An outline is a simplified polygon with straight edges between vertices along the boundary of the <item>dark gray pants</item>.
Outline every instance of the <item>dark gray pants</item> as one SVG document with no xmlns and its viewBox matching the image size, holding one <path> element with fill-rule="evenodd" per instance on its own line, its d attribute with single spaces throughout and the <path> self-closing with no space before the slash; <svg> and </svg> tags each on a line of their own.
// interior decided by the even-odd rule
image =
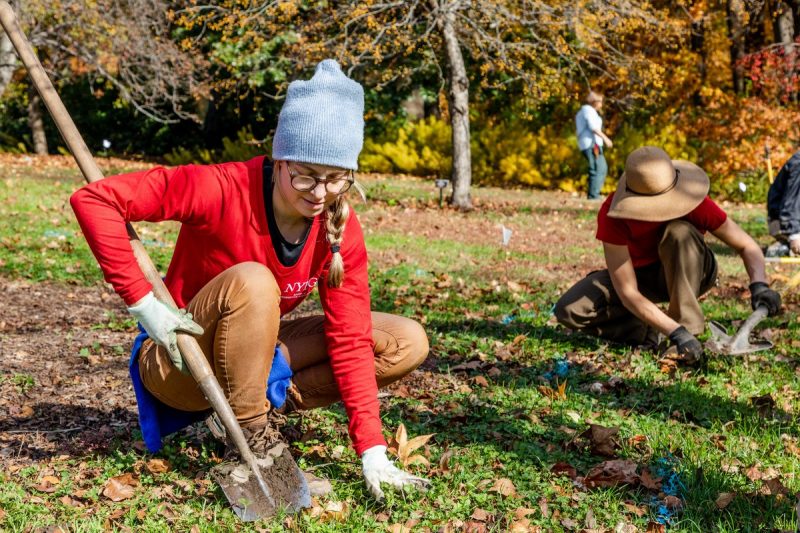
<svg viewBox="0 0 800 533">
<path fill-rule="evenodd" d="M 704 316 L 697 299 L 715 285 L 717 274 L 717 264 L 714 256 L 697 229 L 689 222 L 678 220 L 669 223 L 659 244 L 659 262 L 635 269 L 639 292 L 654 303 L 669 302 L 667 315 L 696 335 L 702 333 L 705 327 Z M 611 340 L 634 344 L 641 344 L 648 335 L 648 326 L 628 310 L 622 303 L 613 286 L 608 270 L 594 271 L 570 288 L 557 302 L 555 312 L 558 321 L 568 328 Z"/>
</svg>

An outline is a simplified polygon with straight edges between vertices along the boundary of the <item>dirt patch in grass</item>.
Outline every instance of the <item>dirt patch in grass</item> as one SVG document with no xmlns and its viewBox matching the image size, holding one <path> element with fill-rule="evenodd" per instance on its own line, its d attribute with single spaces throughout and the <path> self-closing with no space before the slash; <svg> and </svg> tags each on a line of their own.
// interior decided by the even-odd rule
<svg viewBox="0 0 800 533">
<path fill-rule="evenodd" d="M 117 296 L 100 287 L 77 287 L 46 283 L 32 284 L 20 281 L 0 280 L 0 308 L 4 309 L 0 323 L 0 376 L 0 454 L 6 462 L 27 461 L 103 448 L 115 437 L 128 437 L 136 423 L 135 402 L 127 377 L 127 352 L 133 332 L 117 331 L 104 327 L 93 329 L 94 325 L 105 322 L 106 312 L 113 311 L 122 316 L 126 312 Z"/>
</svg>

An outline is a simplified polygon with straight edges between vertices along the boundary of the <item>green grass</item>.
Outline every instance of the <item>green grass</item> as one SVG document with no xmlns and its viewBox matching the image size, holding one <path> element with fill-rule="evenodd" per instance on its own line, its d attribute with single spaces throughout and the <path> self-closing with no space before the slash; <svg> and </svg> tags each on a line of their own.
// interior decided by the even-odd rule
<svg viewBox="0 0 800 533">
<path fill-rule="evenodd" d="M 508 221 L 527 231 L 527 217 L 556 210 L 570 223 L 581 223 L 581 237 L 564 244 L 550 263 L 536 253 L 462 240 L 454 230 L 424 239 L 389 225 L 368 235 L 374 308 L 418 318 L 428 331 L 434 368 L 426 374 L 426 387 L 387 398 L 382 416 L 387 432 L 404 423 L 410 435 L 436 434 L 424 452 L 433 466 L 414 470 L 434 481 L 427 494 L 389 492 L 387 502 L 380 506 L 368 497 L 346 435 L 346 418 L 340 406 L 314 411 L 304 418 L 304 429 L 314 432 L 309 440 L 297 446 L 300 465 L 334 481 L 334 499 L 347 504 L 343 516 L 301 514 L 254 525 L 239 525 L 216 488 L 199 483 L 210 467 L 211 445 L 190 432 L 177 435 L 160 455 L 173 463 L 170 472 L 151 475 L 144 466 L 151 457 L 133 450 L 129 441 L 116 441 L 110 454 L 94 454 L 37 464 L 15 472 L 0 469 L 0 527 L 11 532 L 67 524 L 75 531 L 99 531 L 107 527 L 148 531 L 179 530 L 278 530 L 287 525 L 301 531 L 382 531 L 394 524 L 413 524 L 415 528 L 465 527 L 482 508 L 489 516 L 481 521 L 490 531 L 509 531 L 519 508 L 533 509 L 526 519 L 546 531 L 581 530 L 593 517 L 597 527 L 612 530 L 619 524 L 633 524 L 642 532 L 655 516 L 658 491 L 625 487 L 589 490 L 549 471 L 559 460 L 571 464 L 582 475 L 605 458 L 593 455 L 580 435 L 590 423 L 619 427 L 617 457 L 635 461 L 641 468 L 656 467 L 661 459 L 670 458 L 682 485 L 683 509 L 675 514 L 669 530 L 726 532 L 792 530 L 798 526 L 792 504 L 799 489 L 797 360 L 800 329 L 793 300 L 787 314 L 762 324 L 775 332 L 778 349 L 748 358 L 714 357 L 705 369 L 664 374 L 652 354 L 635 352 L 563 331 L 552 324 L 551 309 L 560 291 L 573 280 L 548 276 L 583 253 L 601 260 L 592 237 L 592 212 L 562 207 L 545 193 L 476 190 L 475 195 L 500 207 L 487 214 L 492 221 Z M 0 273 L 9 278 L 89 284 L 102 279 L 65 201 L 80 182 L 73 174 L 0 180 Z M 386 210 L 437 202 L 438 194 L 429 182 L 385 179 L 366 182 L 372 203 L 358 209 L 366 220 Z M 137 225 L 160 269 L 166 266 L 176 227 Z M 708 318 L 725 322 L 748 313 L 747 297 L 722 299 L 717 290 L 702 302 Z M 107 478 L 127 472 L 140 473 L 136 497 L 115 504 L 100 494 Z M 759 239 L 766 240 L 762 207 L 732 206 L 728 212 Z M 762 481 L 748 478 L 748 467 L 777 472 L 789 493 L 782 497 L 761 493 Z M 746 287 L 740 261 L 718 249 L 724 285 L 737 280 Z M 93 326 L 97 330 L 131 328 L 130 319 L 110 314 Z M 61 480 L 55 493 L 36 491 L 45 470 Z M 504 496 L 489 489 L 501 477 L 513 481 L 515 496 Z M 777 401 L 775 407 L 761 410 L 750 399 L 769 393 Z M 570 361 L 567 374 L 558 380 L 547 377 L 563 357 Z M 566 379 L 565 398 L 549 398 L 544 391 Z M 615 375 L 623 385 L 600 394 L 592 391 Z M 35 386 L 32 376 L 5 375 L 20 388 Z M 737 495 L 723 511 L 714 502 L 726 491 Z M 438 467 L 443 453 L 453 453 L 446 470 Z M 463 372 L 452 368 L 473 361 L 477 367 Z M 80 510 L 69 503 L 80 490 Z"/>
</svg>

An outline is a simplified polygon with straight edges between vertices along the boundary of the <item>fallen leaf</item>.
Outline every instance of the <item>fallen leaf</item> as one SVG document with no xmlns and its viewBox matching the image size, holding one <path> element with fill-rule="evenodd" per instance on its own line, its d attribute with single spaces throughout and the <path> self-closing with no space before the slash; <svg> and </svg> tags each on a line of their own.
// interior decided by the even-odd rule
<svg viewBox="0 0 800 533">
<path fill-rule="evenodd" d="M 168 472 L 171 470 L 171 464 L 167 460 L 159 458 L 152 458 L 146 462 L 145 466 L 148 471 L 152 474 L 156 474 Z"/>
<path fill-rule="evenodd" d="M 483 376 L 479 375 L 472 378 L 473 383 L 481 387 L 488 387 L 489 383 L 487 379 Z"/>
<path fill-rule="evenodd" d="M 67 495 L 66 495 L 58 500 L 64 505 L 70 507 L 77 508 L 81 508 L 85 506 L 83 503 L 78 500 L 74 499 Z"/>
<path fill-rule="evenodd" d="M 554 389 L 547 385 L 541 385 L 537 388 L 541 394 L 553 400 L 562 400 L 566 399 L 566 388 L 567 382 L 566 380 L 558 384 L 557 389 Z"/>
<path fill-rule="evenodd" d="M 471 370 L 475 370 L 480 368 L 485 364 L 481 361 L 477 360 L 475 361 L 471 361 L 466 363 L 462 363 L 454 366 L 450 368 L 450 372 L 455 372 Z"/>
<path fill-rule="evenodd" d="M 753 465 L 745 471 L 745 476 L 752 481 L 756 481 L 762 479 L 763 473 L 757 465 Z"/>
<path fill-rule="evenodd" d="M 138 481 L 129 473 L 125 474 L 108 479 L 104 487 L 102 494 L 106 497 L 116 502 L 126 500 L 134 496 L 136 486 L 138 486 Z"/>
<path fill-rule="evenodd" d="M 651 521 L 648 524 L 646 531 L 646 533 L 666 533 L 666 525 Z"/>
<path fill-rule="evenodd" d="M 510 530 L 509 528 L 510 533 L 528 533 L 531 527 L 530 520 L 526 518 L 522 518 L 511 523 Z"/>
<path fill-rule="evenodd" d="M 615 437 L 619 431 L 620 427 L 606 427 L 595 424 L 590 424 L 589 428 L 581 436 L 589 439 L 592 453 L 599 456 L 614 457 L 616 454 L 616 450 L 619 445 Z"/>
<path fill-rule="evenodd" d="M 425 445 L 434 434 L 423 435 L 415 437 L 409 440 L 406 431 L 405 425 L 401 423 L 398 427 L 395 435 L 389 444 L 388 450 L 397 456 L 400 462 L 404 466 L 408 466 L 412 464 L 422 464 L 426 466 L 429 464 L 428 460 L 423 456 L 419 454 L 413 455 L 413 452 Z"/>
<path fill-rule="evenodd" d="M 550 515 L 548 503 L 546 499 L 547 498 L 540 498 L 538 502 L 541 513 L 544 518 L 549 518 Z"/>
<path fill-rule="evenodd" d="M 520 507 L 514 511 L 514 515 L 516 519 L 520 520 L 536 512 L 536 509 Z"/>
<path fill-rule="evenodd" d="M 721 492 L 718 496 L 715 502 L 716 507 L 721 510 L 726 508 L 736 497 L 736 493 L 732 492 Z"/>
<path fill-rule="evenodd" d="M 480 508 L 476 508 L 471 515 L 472 519 L 480 521 L 488 521 L 491 515 L 486 511 Z"/>
<path fill-rule="evenodd" d="M 487 530 L 487 526 L 482 522 L 469 521 L 464 524 L 463 533 L 485 533 Z"/>
<path fill-rule="evenodd" d="M 515 487 L 513 483 L 510 479 L 506 478 L 501 478 L 496 480 L 490 490 L 491 492 L 495 492 L 505 497 L 514 496 L 516 495 Z"/>
<path fill-rule="evenodd" d="M 566 476 L 574 480 L 577 476 L 577 471 L 575 467 L 567 463 L 563 462 L 559 462 L 551 467 L 550 472 L 556 475 Z"/>
<path fill-rule="evenodd" d="M 561 523 L 563 527 L 571 531 L 574 530 L 579 526 L 578 522 L 570 518 L 566 518 L 561 520 Z"/>
<path fill-rule="evenodd" d="M 761 416 L 769 416 L 776 407 L 776 403 L 770 394 L 768 393 L 763 395 L 751 397 L 749 402 L 754 406 Z"/>
<path fill-rule="evenodd" d="M 642 471 L 640 478 L 640 482 L 642 486 L 648 489 L 653 490 L 661 490 L 661 477 L 654 478 L 651 474 L 649 468 L 644 467 Z"/>
<path fill-rule="evenodd" d="M 453 450 L 448 450 L 442 454 L 439 460 L 439 468 L 442 473 L 449 472 L 451 468 L 450 465 L 450 461 L 453 455 Z"/>
<path fill-rule="evenodd" d="M 597 527 L 597 522 L 594 516 L 593 510 L 590 508 L 587 512 L 584 521 L 585 528 L 589 530 L 595 530 Z"/>
<path fill-rule="evenodd" d="M 327 521 L 344 522 L 347 518 L 349 511 L 346 502 L 334 501 L 328 501 L 322 511 L 320 518 L 323 522 Z"/>
<path fill-rule="evenodd" d="M 636 473 L 637 465 L 635 462 L 628 460 L 611 460 L 600 463 L 589 471 L 584 479 L 584 483 L 588 488 L 609 487 L 625 484 L 634 486 L 638 484 L 640 479 Z"/>
<path fill-rule="evenodd" d="M 45 493 L 52 493 L 56 491 L 60 482 L 60 478 L 52 475 L 44 475 L 41 479 L 39 484 L 33 488 L 37 490 L 37 491 Z"/>
<path fill-rule="evenodd" d="M 625 508 L 631 513 L 637 516 L 637 517 L 641 517 L 647 514 L 647 509 L 643 507 L 630 502 L 625 501 L 624 504 Z"/>
<path fill-rule="evenodd" d="M 682 500 L 675 496 L 669 495 L 664 498 L 664 505 L 668 508 L 673 510 L 680 509 L 683 505 Z"/>
<path fill-rule="evenodd" d="M 767 495 L 775 496 L 788 494 L 788 489 L 783 484 L 780 478 L 773 478 L 769 479 L 762 479 L 762 492 Z"/>
</svg>

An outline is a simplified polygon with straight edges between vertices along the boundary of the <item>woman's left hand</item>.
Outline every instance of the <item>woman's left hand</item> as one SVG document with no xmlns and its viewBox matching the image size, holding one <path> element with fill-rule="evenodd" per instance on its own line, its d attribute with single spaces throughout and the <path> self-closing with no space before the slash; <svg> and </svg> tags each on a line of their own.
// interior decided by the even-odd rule
<svg viewBox="0 0 800 533">
<path fill-rule="evenodd" d="M 367 487 L 371 494 L 379 501 L 383 500 L 385 494 L 381 488 L 381 483 L 386 483 L 398 489 L 408 486 L 412 486 L 424 492 L 430 485 L 430 481 L 424 478 L 412 475 L 396 467 L 388 458 L 386 454 L 386 446 L 380 445 L 368 449 L 362 453 L 362 469 Z"/>
</svg>

